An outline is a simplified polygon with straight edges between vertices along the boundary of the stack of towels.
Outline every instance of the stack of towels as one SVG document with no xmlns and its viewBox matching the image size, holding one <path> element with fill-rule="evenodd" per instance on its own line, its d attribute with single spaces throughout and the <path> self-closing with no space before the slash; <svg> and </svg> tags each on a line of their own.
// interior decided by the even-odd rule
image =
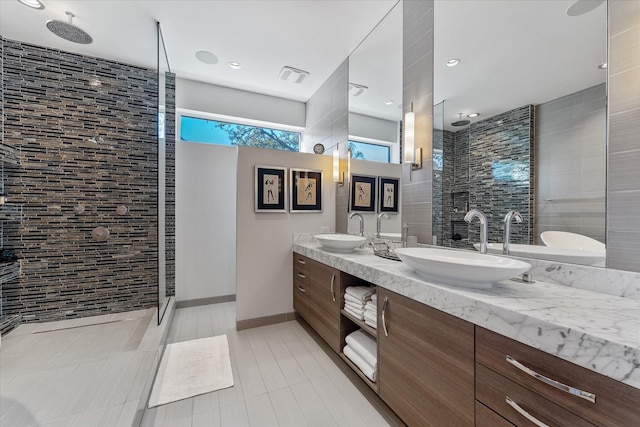
<svg viewBox="0 0 640 427">
<path fill-rule="evenodd" d="M 376 288 L 364 286 L 351 286 L 346 288 L 344 298 L 345 302 L 344 307 L 345 311 L 359 320 L 365 320 L 364 315 L 365 306 L 366 302 L 370 300 L 375 291 Z"/>
<path fill-rule="evenodd" d="M 374 382 L 376 381 L 377 359 L 377 353 L 376 340 L 372 337 L 360 329 L 345 337 L 346 345 L 343 350 L 344 355 L 358 367 L 367 378 Z"/>
<path fill-rule="evenodd" d="M 366 324 L 377 330 L 377 294 L 371 294 L 371 299 L 366 302 L 364 310 L 364 320 Z"/>
</svg>

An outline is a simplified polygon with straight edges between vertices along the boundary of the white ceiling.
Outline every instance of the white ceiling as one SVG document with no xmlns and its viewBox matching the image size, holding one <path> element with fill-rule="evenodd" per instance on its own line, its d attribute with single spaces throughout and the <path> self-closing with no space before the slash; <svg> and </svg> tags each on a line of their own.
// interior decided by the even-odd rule
<svg viewBox="0 0 640 427">
<path fill-rule="evenodd" d="M 306 101 L 391 9 L 397 0 L 105 0 L 44 0 L 45 10 L 30 9 L 13 0 L 0 0 L 0 34 L 6 38 L 119 61 L 152 68 L 156 66 L 156 20 L 161 24 L 172 70 L 180 77 L 302 101 Z M 606 6 L 602 4 L 589 13 L 576 17 L 566 16 L 566 10 L 575 0 L 435 0 L 434 39 L 434 102 L 445 100 L 445 124 L 458 120 L 458 113 L 481 113 L 475 121 L 527 104 L 538 104 L 605 81 L 606 72 L 596 66 L 606 60 Z M 396 7 L 355 52 L 352 63 L 350 81 L 369 86 L 371 90 L 350 105 L 353 110 L 390 119 L 399 118 L 397 106 L 401 101 L 401 14 Z M 74 23 L 92 35 L 94 44 L 78 45 L 56 37 L 45 28 L 48 19 L 66 20 L 67 9 L 75 14 Z M 297 85 L 279 80 L 278 73 L 284 64 L 309 71 L 311 75 L 303 84 Z M 217 65 L 206 65 L 195 59 L 198 50 L 210 50 L 220 59 Z M 445 67 L 444 61 L 456 56 L 463 61 L 455 68 Z M 226 65 L 230 61 L 239 61 L 243 66 L 235 71 Z M 391 108 L 382 103 L 388 99 L 395 100 Z"/>
<path fill-rule="evenodd" d="M 213 1 L 195 0 L 43 0 L 45 10 L 31 9 L 14 0 L 0 0 L 0 34 L 6 38 L 152 68 L 156 67 L 156 21 L 160 22 L 172 71 L 180 77 L 302 101 L 307 101 L 392 7 L 398 0 L 217 0 Z M 73 23 L 89 33 L 95 41 L 89 45 L 78 45 L 56 37 L 45 26 L 46 21 L 52 19 L 67 20 L 65 10 L 76 14 Z M 277 79 L 280 69 L 286 65 L 309 71 L 311 75 L 301 84 L 297 85 Z M 207 49 L 220 59 L 216 65 L 203 64 L 195 58 L 195 52 Z M 229 61 L 238 61 L 242 66 L 238 71 L 227 66 Z"/>
<path fill-rule="evenodd" d="M 434 104 L 445 100 L 445 128 L 452 129 L 448 124 L 459 119 L 458 113 L 466 114 L 478 111 L 482 116 L 470 120 L 474 122 L 528 104 L 539 104 L 605 82 L 607 72 L 596 67 L 606 61 L 607 35 L 605 2 L 589 13 L 575 17 L 567 16 L 566 11 L 576 0 L 481 0 L 436 0 L 434 11 Z M 455 67 L 446 67 L 445 62 L 451 58 L 461 58 L 461 63 Z"/>
</svg>

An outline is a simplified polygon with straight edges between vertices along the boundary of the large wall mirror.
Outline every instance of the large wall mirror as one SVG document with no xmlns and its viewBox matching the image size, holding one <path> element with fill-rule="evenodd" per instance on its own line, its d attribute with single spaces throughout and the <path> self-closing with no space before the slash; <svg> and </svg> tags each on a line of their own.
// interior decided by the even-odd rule
<svg viewBox="0 0 640 427">
<path fill-rule="evenodd" d="M 349 57 L 349 121 L 349 151 L 351 158 L 351 173 L 374 176 L 401 177 L 400 156 L 400 127 L 402 115 L 402 4 L 398 1 L 387 14 L 354 51 Z M 390 237 L 399 237 L 401 215 L 389 214 L 389 219 L 383 218 L 381 229 Z M 367 227 L 370 231 L 377 222 L 365 217 Z"/>
<path fill-rule="evenodd" d="M 514 255 L 590 265 L 605 266 L 606 95 L 607 21 L 606 2 L 587 2 L 593 8 L 576 9 L 573 1 L 472 1 L 435 1 L 434 17 L 434 159 L 433 202 L 434 234 L 439 245 L 472 250 L 479 240 L 478 223 L 467 224 L 463 217 L 469 209 L 478 208 L 486 214 L 489 224 L 489 242 L 495 243 L 493 250 L 502 252 L 503 220 L 509 210 L 522 213 L 523 222 L 512 224 L 511 242 L 516 244 Z"/>
</svg>

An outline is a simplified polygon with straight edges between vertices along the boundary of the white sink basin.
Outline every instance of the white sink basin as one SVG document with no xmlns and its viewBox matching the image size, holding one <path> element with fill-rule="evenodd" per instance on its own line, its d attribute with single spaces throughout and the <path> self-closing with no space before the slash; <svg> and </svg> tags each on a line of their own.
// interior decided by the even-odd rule
<svg viewBox="0 0 640 427">
<path fill-rule="evenodd" d="M 320 234 L 313 237 L 325 248 L 335 252 L 350 252 L 354 249 L 362 245 L 366 240 L 366 238 L 360 236 L 345 234 Z"/>
<path fill-rule="evenodd" d="M 400 259 L 415 270 L 417 274 L 427 279 L 433 280 L 456 286 L 472 288 L 489 288 L 493 283 L 519 275 L 530 269 L 531 265 L 525 262 L 515 259 L 471 252 L 432 248 L 399 248 L 394 250 Z"/>
<path fill-rule="evenodd" d="M 569 232 L 557 231 L 546 231 L 540 234 L 540 237 L 545 246 L 567 249 L 585 250 L 595 252 L 606 252 L 606 247 L 604 243 L 584 235 Z"/>
<path fill-rule="evenodd" d="M 603 264 L 606 258 L 606 252 L 602 251 L 598 252 L 574 249 L 569 249 L 537 245 L 510 244 L 510 255 L 514 256 L 560 262 L 594 266 Z M 503 243 L 488 243 L 487 248 L 488 253 L 493 254 L 502 254 Z M 479 251 L 479 245 L 477 242 L 474 246 Z"/>
</svg>

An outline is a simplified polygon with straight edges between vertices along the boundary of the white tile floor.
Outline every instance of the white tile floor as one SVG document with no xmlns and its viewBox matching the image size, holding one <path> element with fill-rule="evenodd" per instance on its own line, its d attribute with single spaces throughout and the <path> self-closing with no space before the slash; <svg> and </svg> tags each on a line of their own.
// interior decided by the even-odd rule
<svg viewBox="0 0 640 427">
<path fill-rule="evenodd" d="M 300 324 L 295 321 L 240 331 L 235 331 L 235 302 L 177 309 L 168 336 L 167 343 L 227 334 L 229 342 L 235 383 L 233 387 L 146 410 L 143 417 L 142 426 L 193 426 L 222 427 L 251 426 L 269 427 L 274 426 L 365 426 L 369 427 L 389 425 L 369 401 L 329 357 Z"/>
<path fill-rule="evenodd" d="M 117 426 L 130 424 L 137 409 L 142 390 L 149 374 L 153 352 L 139 350 L 144 333 L 156 311 L 151 309 L 105 316 L 40 324 L 24 324 L 3 337 L 0 349 L 0 426 L 6 427 L 49 426 Z M 97 323 L 90 326 L 84 326 L 91 322 Z"/>
</svg>

